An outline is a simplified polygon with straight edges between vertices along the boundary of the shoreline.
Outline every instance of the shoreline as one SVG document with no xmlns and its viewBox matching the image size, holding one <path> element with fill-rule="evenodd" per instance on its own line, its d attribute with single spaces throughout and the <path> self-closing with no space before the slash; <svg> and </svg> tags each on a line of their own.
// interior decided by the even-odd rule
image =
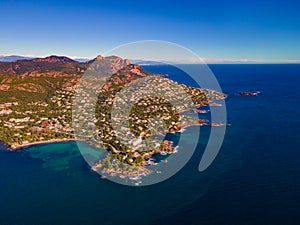
<svg viewBox="0 0 300 225">
<path fill-rule="evenodd" d="M 105 175 L 115 177 L 116 176 L 123 178 L 127 177 L 130 178 L 140 176 L 146 176 L 153 172 L 153 171 L 149 170 L 146 165 L 142 165 L 137 171 L 126 171 L 103 168 L 103 165 L 100 166 L 96 164 L 92 166 L 91 165 L 91 170 L 97 173 L 99 169 L 101 169 L 101 173 L 106 175 L 103 174 L 103 178 L 107 178 Z M 82 141 L 88 144 L 89 143 L 85 140 L 74 138 L 66 138 L 62 139 L 53 139 L 35 142 L 17 145 L 16 146 L 10 147 L 2 141 L 0 141 L 7 149 L 5 150 L 11 151 L 15 151 L 20 149 L 37 145 L 56 143 L 63 142 L 78 141 Z M 210 125 L 206 123 L 202 123 L 205 121 L 198 120 L 197 122 L 189 122 L 181 126 L 180 129 L 173 131 L 174 132 L 169 131 L 165 131 L 165 134 L 170 133 L 181 132 L 179 133 L 184 132 L 186 127 L 187 128 L 193 126 L 195 126 Z M 167 144 L 167 150 L 163 150 L 155 149 L 153 153 L 154 154 L 163 151 L 167 151 L 169 155 L 170 154 L 173 154 L 177 152 L 177 150 L 178 146 L 174 147 L 169 144 Z"/>
<path fill-rule="evenodd" d="M 53 139 L 42 141 L 34 142 L 30 143 L 22 144 L 12 147 L 10 147 L 4 143 L 5 146 L 7 146 L 9 151 L 13 151 L 26 147 L 30 147 L 36 145 L 46 144 L 62 142 L 75 141 L 82 141 L 79 139 L 71 138 L 73 139 Z"/>
<path fill-rule="evenodd" d="M 0 140 L 1 143 L 6 147 L 7 147 L 7 150 L 12 151 L 14 151 L 25 147 L 29 147 L 35 145 L 43 144 L 60 142 L 75 141 L 86 141 L 74 138 L 68 138 L 70 139 L 65 138 L 63 139 L 53 139 L 35 142 L 22 144 L 14 145 L 11 146 Z M 184 124 L 178 129 L 173 131 L 167 130 L 169 131 L 165 131 L 165 134 L 169 133 L 180 132 L 185 128 L 195 125 L 195 126 L 200 125 L 200 126 L 204 125 L 204 123 L 199 121 L 195 122 L 191 122 L 186 124 Z M 210 103 L 206 104 L 196 104 L 194 105 L 195 109 L 193 110 L 198 110 L 197 108 L 204 106 L 210 106 Z M 190 110 L 182 110 L 184 111 L 178 113 L 188 112 Z M 194 109 L 190 109 L 191 111 Z M 223 97 L 226 98 L 226 97 L 227 96 Z"/>
<path fill-rule="evenodd" d="M 19 144 L 15 146 L 12 146 L 12 147 L 8 145 L 4 142 L 0 140 L 1 144 L 8 148 L 6 150 L 13 151 L 26 147 L 28 147 L 41 144 L 56 143 L 60 142 L 77 141 L 82 141 L 87 143 L 89 143 L 85 141 L 85 140 L 73 138 L 69 138 L 71 139 L 53 139 L 42 141 L 27 143 L 23 144 Z M 199 122 L 194 122 L 196 123 L 191 123 L 185 124 L 180 128 L 182 129 L 177 130 L 170 132 L 172 131 L 165 131 L 165 134 L 170 133 L 178 132 L 182 132 L 183 129 L 191 126 L 204 125 Z"/>
</svg>

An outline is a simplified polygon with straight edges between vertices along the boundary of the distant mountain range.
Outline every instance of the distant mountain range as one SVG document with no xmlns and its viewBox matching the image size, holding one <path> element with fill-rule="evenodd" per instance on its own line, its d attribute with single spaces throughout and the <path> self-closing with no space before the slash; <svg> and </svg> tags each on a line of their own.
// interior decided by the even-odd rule
<svg viewBox="0 0 300 225">
<path fill-rule="evenodd" d="M 10 55 L 8 56 L 4 55 L 0 55 L 0 62 L 12 62 L 18 60 L 28 60 L 36 58 L 34 57 L 24 56 L 14 55 Z M 78 62 L 86 62 L 92 60 L 88 58 L 74 58 L 73 60 L 77 61 Z"/>
<path fill-rule="evenodd" d="M 72 59 L 78 62 L 86 62 L 92 60 L 88 58 L 74 58 Z"/>
<path fill-rule="evenodd" d="M 32 57 L 20 56 L 16 55 L 12 55 L 8 56 L 0 55 L 0 62 L 12 62 L 16 60 L 29 60 L 34 58 Z"/>
<path fill-rule="evenodd" d="M 161 65 L 168 64 L 168 62 L 156 61 L 151 61 L 139 59 L 131 59 L 130 62 L 134 64 L 145 65 Z"/>
</svg>

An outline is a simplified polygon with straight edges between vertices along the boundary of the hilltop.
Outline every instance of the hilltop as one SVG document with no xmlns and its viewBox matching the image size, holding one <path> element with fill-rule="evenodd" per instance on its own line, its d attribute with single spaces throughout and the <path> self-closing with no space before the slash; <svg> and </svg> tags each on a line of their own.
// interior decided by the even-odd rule
<svg viewBox="0 0 300 225">
<path fill-rule="evenodd" d="M 50 57 L 19 60 L 16 60 L 12 62 L 0 62 L 0 74 L 13 74 L 20 75 L 29 74 L 36 71 L 47 71 L 49 70 L 62 72 L 68 74 L 82 74 L 90 64 L 86 63 L 81 63 L 64 56 L 48 56 Z"/>
</svg>

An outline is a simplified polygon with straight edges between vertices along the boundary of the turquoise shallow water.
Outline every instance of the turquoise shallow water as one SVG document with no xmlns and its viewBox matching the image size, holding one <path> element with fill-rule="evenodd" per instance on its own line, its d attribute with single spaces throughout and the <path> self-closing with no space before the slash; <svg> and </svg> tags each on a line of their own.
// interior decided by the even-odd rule
<svg viewBox="0 0 300 225">
<path fill-rule="evenodd" d="M 98 174 L 92 172 L 80 153 L 75 142 L 54 143 L 29 147 L 12 152 L 0 151 L 0 224 L 26 225 L 41 224 L 146 224 L 295 224 L 299 224 L 300 194 L 300 167 L 299 136 L 300 116 L 299 97 L 300 65 L 212 65 L 211 67 L 218 79 L 225 93 L 229 94 L 227 101 L 228 120 L 233 126 L 228 127 L 222 148 L 213 164 L 203 173 L 198 172 L 197 168 L 209 134 L 209 127 L 202 127 L 198 148 L 187 165 L 174 176 L 159 184 L 143 187 L 135 187 L 123 186 L 100 178 Z M 172 79 L 188 83 L 179 71 L 168 68 L 152 66 L 145 68 L 162 73 L 168 70 Z M 240 91 L 254 91 L 259 90 L 263 93 L 257 97 L 238 96 L 233 93 Z M 193 133 L 193 127 L 188 127 L 183 137 L 185 141 L 189 142 L 189 134 Z M 88 145 L 83 145 L 87 152 L 92 152 Z"/>
</svg>

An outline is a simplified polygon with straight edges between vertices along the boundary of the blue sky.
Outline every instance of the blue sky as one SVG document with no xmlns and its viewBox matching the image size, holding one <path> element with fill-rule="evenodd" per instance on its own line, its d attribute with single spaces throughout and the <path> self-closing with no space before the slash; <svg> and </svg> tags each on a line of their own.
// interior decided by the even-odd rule
<svg viewBox="0 0 300 225">
<path fill-rule="evenodd" d="M 144 40 L 163 40 L 177 43 L 191 49 L 201 57 L 213 60 L 255 60 L 259 62 L 283 62 L 300 60 L 300 18 L 299 13 L 300 3 L 296 1 L 200 1 L 130 1 L 112 1 L 92 0 L 80 1 L 52 0 L 38 1 L 30 0 L 24 1 L 0 0 L 0 19 L 1 23 L 0 48 L 0 54 L 12 54 L 44 56 L 52 54 L 92 58 L 117 46 L 129 42 Z"/>
</svg>

